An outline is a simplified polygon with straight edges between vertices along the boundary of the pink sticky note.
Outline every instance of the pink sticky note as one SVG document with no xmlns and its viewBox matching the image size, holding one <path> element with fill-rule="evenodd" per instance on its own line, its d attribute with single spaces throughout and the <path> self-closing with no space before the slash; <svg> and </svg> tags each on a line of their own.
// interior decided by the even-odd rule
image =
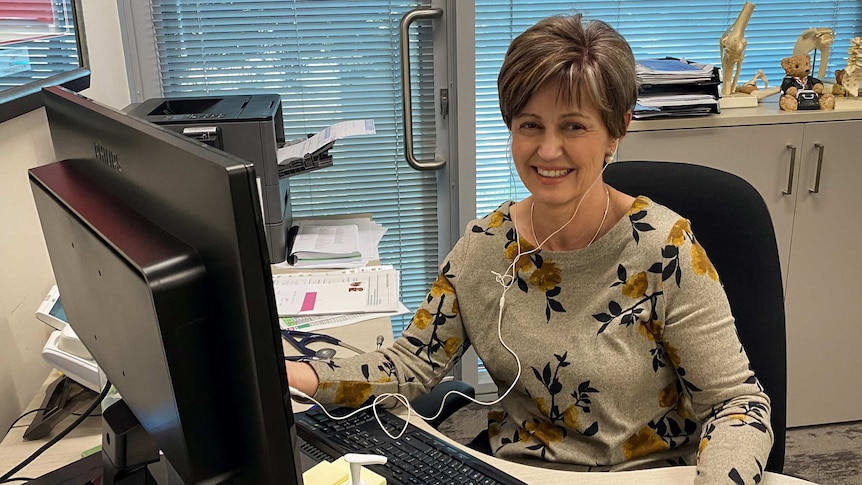
<svg viewBox="0 0 862 485">
<path fill-rule="evenodd" d="M 309 311 L 313 310 L 315 305 L 317 293 L 315 292 L 307 292 L 304 296 L 300 311 Z"/>
</svg>

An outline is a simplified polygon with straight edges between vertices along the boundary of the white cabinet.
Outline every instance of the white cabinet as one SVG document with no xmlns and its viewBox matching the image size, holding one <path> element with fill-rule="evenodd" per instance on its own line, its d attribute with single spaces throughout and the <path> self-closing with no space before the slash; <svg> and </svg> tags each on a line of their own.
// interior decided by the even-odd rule
<svg viewBox="0 0 862 485">
<path fill-rule="evenodd" d="M 862 120 L 789 122 L 688 128 L 648 129 L 646 122 L 627 135 L 619 149 L 619 160 L 654 160 L 687 162 L 705 165 L 735 173 L 748 181 L 760 192 L 767 204 L 775 226 L 785 286 L 785 305 L 787 321 L 788 391 L 788 427 L 857 420 L 862 420 L 862 325 L 855 316 L 855 305 L 862 297 L 862 229 L 858 221 L 861 201 L 856 192 L 862 182 Z"/>
</svg>

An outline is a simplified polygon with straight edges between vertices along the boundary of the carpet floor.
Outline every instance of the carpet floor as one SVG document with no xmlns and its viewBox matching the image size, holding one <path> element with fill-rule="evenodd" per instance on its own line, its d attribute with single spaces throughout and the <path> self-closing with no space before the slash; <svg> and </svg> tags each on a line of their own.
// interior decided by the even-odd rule
<svg viewBox="0 0 862 485">
<path fill-rule="evenodd" d="M 784 474 L 800 478 L 823 485 L 862 485 L 862 421 L 837 424 L 788 429 L 786 439 L 786 454 Z M 439 430 L 459 443 L 467 443 L 486 427 L 487 407 L 471 404 L 459 410 L 440 426 Z"/>
</svg>

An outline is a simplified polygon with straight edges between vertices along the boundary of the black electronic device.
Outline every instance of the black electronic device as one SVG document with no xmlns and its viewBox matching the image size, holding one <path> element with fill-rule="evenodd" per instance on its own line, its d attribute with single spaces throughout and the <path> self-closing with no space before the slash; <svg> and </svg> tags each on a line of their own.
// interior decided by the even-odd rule
<svg viewBox="0 0 862 485">
<path fill-rule="evenodd" d="M 276 94 L 259 94 L 255 95 L 234 95 L 191 97 L 152 98 L 126 108 L 128 113 L 182 134 L 246 160 L 253 162 L 259 183 L 264 225 L 271 263 L 278 263 L 286 260 L 287 232 L 292 224 L 289 180 L 280 173 L 281 167 L 277 158 L 277 149 L 285 145 L 285 139 L 281 98 Z"/>
<path fill-rule="evenodd" d="M 43 90 L 46 111 L 57 162 L 30 169 L 29 178 L 48 251 L 69 322 L 122 397 L 123 408 L 113 403 L 103 415 L 121 443 L 103 441 L 104 456 L 113 459 L 137 438 L 128 422 L 136 420 L 163 453 L 170 477 L 184 483 L 301 484 L 301 472 L 266 242 L 253 164 L 236 157 L 190 140 L 171 131 L 104 106 L 60 87 Z"/>
<path fill-rule="evenodd" d="M 386 478 L 388 485 L 434 484 L 523 485 L 522 481 L 461 450 L 439 438 L 406 422 L 383 408 L 376 409 L 382 423 L 394 437 L 399 435 L 406 425 L 404 433 L 396 439 L 389 436 L 380 426 L 373 410 L 367 409 L 342 420 L 333 420 L 317 407 L 297 416 L 297 431 L 302 441 L 301 445 L 305 454 L 319 460 L 333 460 L 346 453 L 364 453 L 381 455 L 388 458 L 385 465 L 372 465 L 367 468 Z M 335 416 L 352 414 L 355 410 L 340 407 L 329 412 Z"/>
</svg>

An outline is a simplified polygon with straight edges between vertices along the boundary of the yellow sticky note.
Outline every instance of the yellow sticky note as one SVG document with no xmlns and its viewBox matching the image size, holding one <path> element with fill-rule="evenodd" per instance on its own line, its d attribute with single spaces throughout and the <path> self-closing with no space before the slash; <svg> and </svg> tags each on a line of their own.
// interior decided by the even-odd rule
<svg viewBox="0 0 862 485">
<path fill-rule="evenodd" d="M 349 468 L 343 468 L 336 465 L 331 462 L 323 461 L 303 473 L 303 482 L 307 485 L 341 485 L 349 483 Z"/>
</svg>

